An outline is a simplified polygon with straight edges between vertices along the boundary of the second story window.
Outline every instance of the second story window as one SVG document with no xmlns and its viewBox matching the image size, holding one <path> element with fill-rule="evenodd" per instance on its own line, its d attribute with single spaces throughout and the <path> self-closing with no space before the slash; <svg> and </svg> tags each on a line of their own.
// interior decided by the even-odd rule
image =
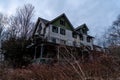
<svg viewBox="0 0 120 80">
<path fill-rule="evenodd" d="M 58 27 L 54 26 L 52 26 L 52 32 L 58 33 Z"/>
<path fill-rule="evenodd" d="M 66 34 L 65 29 L 60 28 L 60 34 L 65 35 Z"/>
<path fill-rule="evenodd" d="M 60 24 L 64 26 L 65 26 L 65 21 L 64 20 L 60 20 Z"/>
<path fill-rule="evenodd" d="M 73 38 L 77 38 L 77 34 L 76 34 L 73 32 L 72 34 Z"/>
</svg>

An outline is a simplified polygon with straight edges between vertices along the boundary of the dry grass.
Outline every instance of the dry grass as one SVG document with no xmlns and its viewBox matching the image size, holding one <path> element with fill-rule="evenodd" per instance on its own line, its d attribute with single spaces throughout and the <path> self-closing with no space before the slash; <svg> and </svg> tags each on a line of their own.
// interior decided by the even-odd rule
<svg viewBox="0 0 120 80">
<path fill-rule="evenodd" d="M 108 80 L 113 78 L 113 80 L 115 80 L 120 76 L 120 72 L 118 71 L 120 71 L 119 67 L 120 65 L 115 62 L 112 58 L 113 57 L 111 57 L 107 55 L 101 54 L 100 56 L 99 54 L 99 59 L 94 60 L 90 62 L 86 62 L 82 63 L 79 61 L 75 61 L 70 63 L 64 64 L 58 64 L 58 63 L 50 65 L 44 64 L 39 64 L 31 65 L 24 69 L 1 69 L 0 72 L 0 78 L 3 80 L 86 80 L 87 78 L 91 78 L 91 80 Z"/>
</svg>

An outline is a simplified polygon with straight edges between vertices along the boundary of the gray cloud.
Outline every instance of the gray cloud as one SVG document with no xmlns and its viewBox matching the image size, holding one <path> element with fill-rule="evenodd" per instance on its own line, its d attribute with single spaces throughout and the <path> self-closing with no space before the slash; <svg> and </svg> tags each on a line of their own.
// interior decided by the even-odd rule
<svg viewBox="0 0 120 80">
<path fill-rule="evenodd" d="M 90 33 L 95 36 L 96 34 L 99 35 L 103 33 L 105 29 L 107 29 L 112 23 L 120 13 L 120 4 L 119 6 L 120 0 L 88 0 L 2 0 L 1 2 L 0 0 L 0 11 L 4 10 L 5 7 L 8 12 L 14 12 L 16 7 L 21 6 L 24 4 L 29 3 L 33 4 L 35 7 L 36 14 L 36 18 L 34 19 L 37 19 L 37 17 L 42 17 L 47 19 L 50 20 L 63 13 L 67 13 L 66 14 L 70 20 L 72 24 L 76 27 L 84 23 L 86 23 L 90 29 Z M 1 9 L 2 6 L 3 9 Z"/>
</svg>

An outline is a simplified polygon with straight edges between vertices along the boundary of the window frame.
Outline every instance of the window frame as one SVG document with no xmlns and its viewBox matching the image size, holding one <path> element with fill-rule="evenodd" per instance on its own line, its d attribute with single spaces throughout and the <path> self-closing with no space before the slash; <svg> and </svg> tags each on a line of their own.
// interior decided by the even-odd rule
<svg viewBox="0 0 120 80">
<path fill-rule="evenodd" d="M 73 31 L 72 33 L 72 37 L 76 39 L 77 39 L 77 33 L 76 35 Z"/>
<path fill-rule="evenodd" d="M 52 26 L 52 32 L 57 33 L 58 33 L 58 27 L 54 26 Z"/>
<path fill-rule="evenodd" d="M 91 38 L 89 37 L 87 37 L 87 42 L 91 42 Z"/>
<path fill-rule="evenodd" d="M 82 30 L 83 34 L 87 34 L 87 31 L 84 27 Z"/>
<path fill-rule="evenodd" d="M 65 21 L 64 20 L 60 20 L 60 25 L 66 26 L 65 25 Z"/>
<path fill-rule="evenodd" d="M 58 42 L 57 41 L 57 39 L 53 37 L 52 36 L 51 41 L 54 43 Z"/>
<path fill-rule="evenodd" d="M 80 40 L 84 41 L 82 40 L 84 40 L 84 36 L 82 34 L 80 35 L 79 36 Z"/>
<path fill-rule="evenodd" d="M 62 35 L 66 35 L 66 30 L 62 28 L 60 28 L 60 34 Z"/>
<path fill-rule="evenodd" d="M 60 43 L 65 45 L 66 44 L 66 40 L 64 40 L 60 39 Z"/>
</svg>

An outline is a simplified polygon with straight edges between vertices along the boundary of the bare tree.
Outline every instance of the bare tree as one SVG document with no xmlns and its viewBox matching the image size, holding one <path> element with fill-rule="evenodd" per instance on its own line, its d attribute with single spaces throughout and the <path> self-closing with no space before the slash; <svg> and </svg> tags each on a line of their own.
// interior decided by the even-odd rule
<svg viewBox="0 0 120 80">
<path fill-rule="evenodd" d="M 31 57 L 27 49 L 26 50 L 26 46 L 30 44 L 30 40 L 28 38 L 30 35 L 31 29 L 32 31 L 33 24 L 32 20 L 34 12 L 34 8 L 31 4 L 27 4 L 22 7 L 23 8 L 18 8 L 15 15 L 10 17 L 9 22 L 9 26 L 7 32 L 9 38 L 7 38 L 9 39 L 3 42 L 2 49 L 6 51 L 4 54 L 5 56 L 5 60 L 9 62 L 7 63 L 9 63 L 15 66 L 19 66 L 24 64 L 25 66 L 25 63 L 29 62 L 29 58 L 31 58 Z"/>
<path fill-rule="evenodd" d="M 21 8 L 18 8 L 14 17 L 13 15 L 10 19 L 10 29 L 9 29 L 11 32 L 11 36 L 14 37 L 20 37 L 24 39 L 28 39 L 26 38 L 28 37 L 30 32 L 31 32 L 33 24 L 32 20 L 34 13 L 34 8 L 31 4 L 27 4 L 25 5 Z"/>
<path fill-rule="evenodd" d="M 105 31 L 104 35 L 102 37 L 102 44 L 105 46 L 120 46 L 120 14 L 117 18 L 109 28 L 107 31 Z"/>
<path fill-rule="evenodd" d="M 0 49 L 1 47 L 1 42 L 5 37 L 5 27 L 9 26 L 8 25 L 8 20 L 7 16 L 6 16 L 1 13 L 0 14 Z"/>
<path fill-rule="evenodd" d="M 120 15 L 119 15 L 116 21 L 114 21 L 112 26 L 109 30 L 109 43 L 112 45 L 120 45 Z"/>
</svg>

